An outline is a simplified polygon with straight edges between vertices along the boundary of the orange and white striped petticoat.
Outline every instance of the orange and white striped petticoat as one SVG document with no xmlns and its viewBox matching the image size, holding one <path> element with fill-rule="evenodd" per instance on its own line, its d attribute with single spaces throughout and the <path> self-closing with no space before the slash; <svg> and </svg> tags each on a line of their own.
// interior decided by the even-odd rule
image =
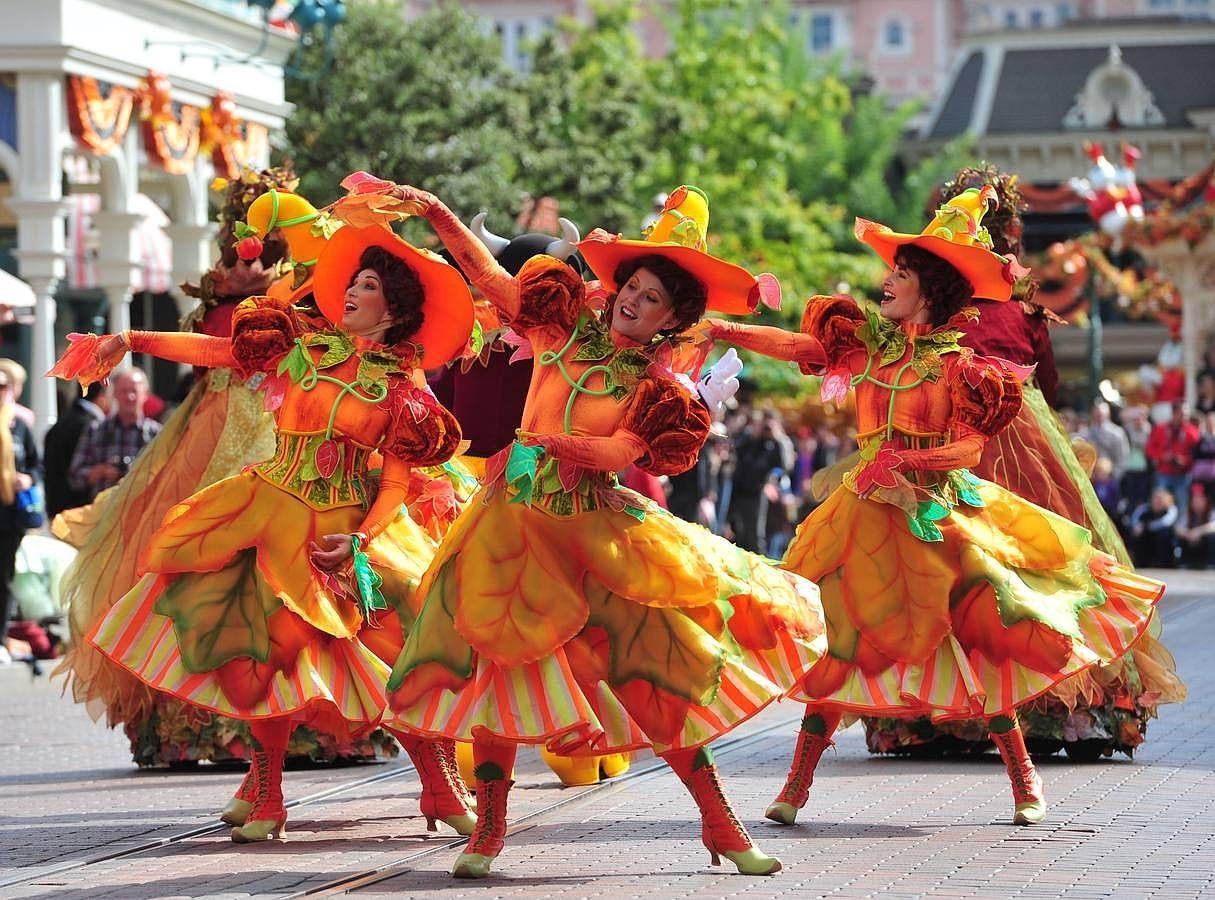
<svg viewBox="0 0 1215 900">
<path fill-rule="evenodd" d="M 794 696 L 815 704 L 866 715 L 929 716 L 938 721 L 1005 714 L 1081 671 L 1124 655 L 1144 631 L 1165 585 L 1133 572 L 1107 555 L 1093 549 L 1088 531 L 991 483 L 978 482 L 984 507 L 956 506 L 937 524 L 943 539 L 932 543 L 914 537 L 901 508 L 861 498 L 840 487 L 799 526 L 782 565 L 819 583 L 831 638 L 829 652 L 810 672 Z"/>
</svg>

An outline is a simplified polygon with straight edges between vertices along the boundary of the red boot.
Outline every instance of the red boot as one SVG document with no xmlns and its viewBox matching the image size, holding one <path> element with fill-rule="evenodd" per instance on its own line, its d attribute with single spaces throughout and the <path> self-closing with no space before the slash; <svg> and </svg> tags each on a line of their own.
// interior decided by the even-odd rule
<svg viewBox="0 0 1215 900">
<path fill-rule="evenodd" d="M 455 760 L 454 742 L 430 740 L 403 733 L 394 732 L 417 770 L 422 787 L 420 807 L 429 831 L 436 831 L 435 820 L 441 820 L 462 835 L 471 835 L 477 820 L 471 811 L 471 798 L 458 772 Z"/>
<path fill-rule="evenodd" d="M 797 812 L 807 803 L 815 769 L 824 751 L 834 745 L 829 736 L 808 732 L 804 721 L 798 738 L 790 771 L 785 784 L 775 801 L 770 805 L 765 814 L 766 818 L 784 825 L 795 824 Z"/>
<path fill-rule="evenodd" d="M 224 823 L 235 826 L 244 825 L 256 796 L 256 768 L 251 764 L 235 795 L 228 801 L 221 813 L 220 818 Z"/>
<path fill-rule="evenodd" d="M 478 803 L 476 824 L 469 842 L 454 864 L 452 875 L 458 878 L 483 878 L 489 874 L 492 862 L 503 849 L 507 826 L 506 817 L 508 792 L 514 783 L 507 779 L 501 767 L 487 762 L 477 766 L 476 794 Z"/>
<path fill-rule="evenodd" d="M 734 863 L 741 874 L 770 875 L 781 870 L 781 861 L 767 856 L 754 847 L 746 830 L 735 814 L 725 794 L 715 764 L 706 760 L 686 776 L 681 777 L 698 806 L 702 821 L 702 841 L 710 853 L 712 865 L 720 865 L 719 853 Z"/>
<path fill-rule="evenodd" d="M 1012 785 L 1015 807 L 1013 824 L 1018 825 L 1038 824 L 1044 820 L 1046 812 L 1043 784 L 1028 754 L 1021 729 L 1015 724 L 1012 729 L 1002 732 L 991 731 L 990 735 L 1004 762 Z"/>
<path fill-rule="evenodd" d="M 284 837 L 287 816 L 282 793 L 282 769 L 286 746 L 269 746 L 266 750 L 258 749 L 253 751 L 251 768 L 254 774 L 256 793 L 244 824 L 233 829 L 231 835 L 233 841 L 239 843 L 259 842 Z"/>
</svg>

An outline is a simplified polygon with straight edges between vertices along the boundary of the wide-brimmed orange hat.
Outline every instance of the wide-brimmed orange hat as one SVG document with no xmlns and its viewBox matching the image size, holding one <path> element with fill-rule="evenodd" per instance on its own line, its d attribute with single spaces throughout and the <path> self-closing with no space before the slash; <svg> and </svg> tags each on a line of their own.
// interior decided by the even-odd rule
<svg viewBox="0 0 1215 900">
<path fill-rule="evenodd" d="M 463 350 L 471 334 L 474 321 L 473 301 L 467 285 L 459 271 L 437 255 L 415 247 L 389 230 L 378 226 L 358 228 L 347 224 L 334 233 L 321 253 L 313 274 L 313 290 L 319 309 L 332 323 L 341 324 L 346 291 L 360 268 L 360 260 L 365 250 L 372 247 L 381 247 L 408 265 L 419 278 L 424 293 L 422 326 L 410 340 L 423 349 L 422 365 L 431 369 L 447 362 Z"/>
<path fill-rule="evenodd" d="M 596 229 L 577 245 L 585 261 L 606 289 L 613 291 L 619 288 L 613 276 L 620 263 L 645 256 L 661 256 L 680 266 L 704 285 L 707 293 L 707 309 L 726 314 L 752 314 L 760 302 L 774 309 L 780 308 L 780 285 L 774 276 L 766 273 L 756 276 L 741 267 L 712 256 L 707 252 L 708 198 L 700 189 L 685 184 L 670 194 L 657 220 L 647 231 L 643 240 L 631 240 Z"/>
<path fill-rule="evenodd" d="M 907 234 L 895 232 L 887 226 L 857 217 L 854 230 L 857 238 L 871 247 L 892 268 L 898 248 L 906 245 L 919 246 L 953 265 L 971 285 L 976 297 L 998 301 L 1010 300 L 1015 280 L 1028 272 L 1011 253 L 1003 258 L 991 250 L 991 240 L 981 222 L 987 211 L 998 203 L 998 195 L 991 185 L 980 188 L 971 188 L 952 198 L 937 210 L 936 216 L 920 234 Z"/>
</svg>

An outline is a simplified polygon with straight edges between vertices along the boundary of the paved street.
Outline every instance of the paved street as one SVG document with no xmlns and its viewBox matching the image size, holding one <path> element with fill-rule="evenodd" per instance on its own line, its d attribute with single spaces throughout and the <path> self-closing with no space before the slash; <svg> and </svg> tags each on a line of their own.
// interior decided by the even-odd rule
<svg viewBox="0 0 1215 900">
<path fill-rule="evenodd" d="M 418 784 L 404 762 L 288 772 L 287 799 L 302 802 L 290 811 L 289 841 L 238 848 L 212 816 L 240 782 L 240 772 L 203 768 L 195 772 L 136 771 L 123 736 L 94 723 L 45 678 L 32 681 L 25 666 L 0 669 L 0 782 L 5 788 L 0 828 L 0 897 L 79 898 L 237 897 L 343 893 L 421 897 L 721 897 L 785 895 L 799 897 L 1204 897 L 1215 893 L 1215 702 L 1215 673 L 1209 661 L 1215 634 L 1215 574 L 1165 573 L 1171 587 L 1163 602 L 1164 636 L 1191 691 L 1186 705 L 1165 708 L 1133 763 L 1123 757 L 1080 766 L 1059 756 L 1040 764 L 1050 806 L 1049 823 L 1035 828 L 1012 828 L 1009 786 L 997 756 L 957 763 L 884 759 L 867 754 L 859 725 L 839 735 L 837 752 L 823 759 L 801 826 L 782 828 L 763 821 L 762 812 L 783 778 L 800 710 L 780 705 L 720 742 L 716 751 L 731 796 L 760 847 L 783 858 L 785 870 L 773 878 L 747 878 L 709 866 L 691 800 L 671 773 L 651 760 L 638 761 L 626 778 L 595 788 L 561 789 L 533 753 L 522 753 L 510 804 L 514 831 L 486 882 L 455 882 L 446 874 L 464 841 L 449 831 L 429 836 L 417 811 Z"/>
</svg>

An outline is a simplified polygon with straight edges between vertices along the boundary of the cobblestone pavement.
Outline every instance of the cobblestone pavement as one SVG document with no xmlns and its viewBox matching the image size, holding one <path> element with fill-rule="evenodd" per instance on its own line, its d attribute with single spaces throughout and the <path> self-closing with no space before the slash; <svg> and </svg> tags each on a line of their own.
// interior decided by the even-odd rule
<svg viewBox="0 0 1215 900">
<path fill-rule="evenodd" d="M 758 845 L 784 860 L 785 870 L 772 878 L 746 878 L 708 865 L 692 802 L 672 774 L 652 759 L 638 760 L 627 777 L 593 788 L 560 788 L 531 752 L 522 753 L 511 800 L 512 835 L 485 882 L 454 882 L 447 873 L 464 840 L 447 830 L 430 836 L 417 810 L 418 784 L 404 761 L 287 772 L 286 794 L 293 801 L 287 841 L 237 848 L 212 816 L 240 782 L 241 772 L 205 767 L 193 772 L 137 771 L 131 764 L 124 736 L 95 723 L 45 678 L 31 680 L 25 667 L 0 668 L 0 776 L 5 814 L 0 817 L 0 897 L 77 898 L 242 897 L 340 893 L 408 897 L 715 897 L 783 894 L 796 897 L 1201 897 L 1215 894 L 1215 744 L 1207 726 L 1215 717 L 1215 674 L 1208 662 L 1215 633 L 1215 574 L 1170 572 L 1163 611 L 1166 640 L 1191 691 L 1187 703 L 1163 710 L 1133 762 L 1123 757 L 1080 766 L 1057 756 L 1040 763 L 1050 805 L 1049 823 L 1033 828 L 1010 827 L 1011 797 L 998 757 L 946 762 L 874 758 L 867 754 L 859 725 L 839 735 L 837 751 L 823 759 L 802 824 L 790 829 L 764 822 L 761 813 L 784 777 L 800 710 L 778 705 L 717 744 L 718 759 L 729 793 Z"/>
</svg>

